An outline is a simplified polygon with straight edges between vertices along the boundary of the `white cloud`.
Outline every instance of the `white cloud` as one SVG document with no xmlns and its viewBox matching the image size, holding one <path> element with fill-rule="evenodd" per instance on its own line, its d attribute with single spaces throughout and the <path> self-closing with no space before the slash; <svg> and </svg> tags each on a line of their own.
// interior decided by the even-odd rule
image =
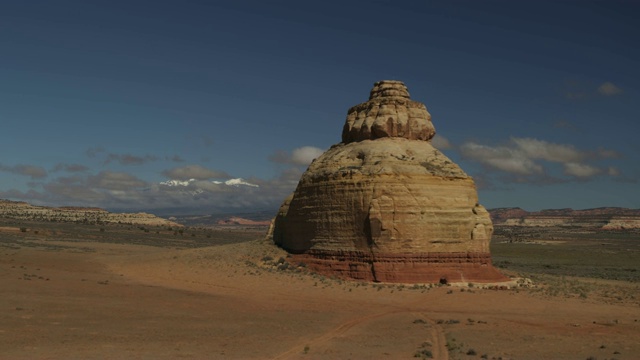
<svg viewBox="0 0 640 360">
<path fill-rule="evenodd" d="M 490 167 L 510 173 L 522 175 L 528 175 L 543 172 L 542 166 L 529 159 L 522 151 L 504 146 L 498 147 L 491 147 L 470 142 L 462 145 L 460 149 L 461 154 L 466 158 L 474 160 Z"/>
<path fill-rule="evenodd" d="M 293 150 L 291 158 L 292 163 L 299 165 L 308 165 L 315 159 L 324 153 L 322 149 L 315 147 L 309 146 L 305 146 Z"/>
<path fill-rule="evenodd" d="M 605 82 L 598 87 L 598 91 L 601 95 L 608 96 L 612 96 L 620 94 L 624 91 L 623 90 L 614 84 L 610 82 Z"/>
<path fill-rule="evenodd" d="M 577 163 L 570 163 L 572 162 L 564 164 L 564 170 L 565 174 L 573 176 L 580 178 L 586 178 L 594 176 L 602 172 L 602 170 L 590 165 Z"/>
<path fill-rule="evenodd" d="M 526 157 L 534 159 L 541 159 L 553 162 L 579 161 L 584 155 L 582 154 L 571 145 L 553 144 L 546 141 L 529 138 L 520 138 L 512 137 L 511 141 L 516 145 L 518 149 L 524 152 Z"/>
<path fill-rule="evenodd" d="M 431 140 L 431 144 L 438 149 L 443 150 L 450 149 L 453 147 L 449 140 L 442 136 L 438 134 L 436 134 Z"/>
<path fill-rule="evenodd" d="M 269 159 L 270 160 L 277 163 L 294 165 L 295 166 L 306 166 L 310 164 L 313 160 L 317 158 L 324 153 L 324 150 L 316 147 L 310 146 L 304 146 L 299 148 L 294 149 L 290 155 L 288 152 L 280 150 L 270 156 Z"/>
</svg>

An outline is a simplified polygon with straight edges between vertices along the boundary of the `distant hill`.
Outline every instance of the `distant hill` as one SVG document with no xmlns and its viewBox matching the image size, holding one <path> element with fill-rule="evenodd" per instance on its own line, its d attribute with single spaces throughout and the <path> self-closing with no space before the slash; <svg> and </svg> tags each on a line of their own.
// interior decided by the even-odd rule
<svg viewBox="0 0 640 360">
<path fill-rule="evenodd" d="M 495 225 L 520 226 L 562 226 L 585 227 L 593 227 L 605 229 L 623 229 L 640 228 L 640 209 L 632 209 L 616 207 L 605 207 L 579 210 L 575 210 L 570 208 L 556 209 L 548 209 L 535 212 L 529 212 L 517 207 L 515 208 L 503 208 L 489 209 L 490 216 Z"/>
<path fill-rule="evenodd" d="M 92 207 L 55 207 L 37 206 L 24 202 L 5 200 L 0 199 L 0 218 L 18 220 L 29 220 L 72 223 L 91 224 L 123 224 L 157 226 L 181 226 L 180 224 L 154 215 L 142 212 L 136 213 L 113 213 L 103 209 Z"/>
<path fill-rule="evenodd" d="M 258 226 L 268 226 L 276 213 L 275 211 L 258 211 L 254 212 L 247 212 L 216 214 L 192 215 L 174 215 L 168 218 L 186 226 L 204 226 L 229 225 Z"/>
</svg>

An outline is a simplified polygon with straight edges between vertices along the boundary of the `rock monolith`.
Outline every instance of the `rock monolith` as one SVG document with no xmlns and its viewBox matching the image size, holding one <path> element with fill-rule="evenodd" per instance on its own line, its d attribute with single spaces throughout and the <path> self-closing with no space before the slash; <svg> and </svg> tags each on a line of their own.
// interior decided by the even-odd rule
<svg viewBox="0 0 640 360">
<path fill-rule="evenodd" d="M 333 146 L 313 162 L 302 176 L 294 193 L 284 201 L 274 221 L 270 234 L 274 242 L 315 271 L 331 276 L 370 281 L 412 283 L 454 282 L 492 282 L 508 280 L 492 266 L 489 248 L 493 227 L 487 211 L 479 204 L 474 180 L 429 142 L 436 133 L 425 104 L 411 100 L 406 86 L 401 81 L 381 81 L 374 84 L 368 101 L 349 109 L 342 134 L 342 142 Z"/>
</svg>

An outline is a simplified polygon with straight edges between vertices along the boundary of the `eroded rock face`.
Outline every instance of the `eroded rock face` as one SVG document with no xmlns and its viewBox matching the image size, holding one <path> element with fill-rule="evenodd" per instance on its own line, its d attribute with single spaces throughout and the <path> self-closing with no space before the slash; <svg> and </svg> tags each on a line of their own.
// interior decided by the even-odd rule
<svg viewBox="0 0 640 360">
<path fill-rule="evenodd" d="M 356 106 L 349 110 L 343 133 L 343 142 L 335 145 L 314 161 L 303 175 L 293 195 L 284 202 L 273 224 L 273 241 L 318 272 L 348 278 L 374 281 L 407 283 L 449 281 L 500 281 L 506 279 L 491 266 L 489 243 L 493 228 L 488 212 L 478 203 L 474 181 L 454 163 L 429 143 L 435 132 L 425 105 L 410 100 L 406 87 L 399 81 L 383 81 L 375 84 L 368 102 Z"/>
<path fill-rule="evenodd" d="M 431 117 L 424 104 L 410 100 L 408 91 L 405 85 L 399 81 L 382 81 L 376 83 L 370 94 L 369 101 L 355 106 L 349 109 L 342 135 L 342 142 L 346 143 L 388 137 L 400 137 L 412 140 L 430 140 L 435 134 L 435 129 L 431 122 Z"/>
</svg>

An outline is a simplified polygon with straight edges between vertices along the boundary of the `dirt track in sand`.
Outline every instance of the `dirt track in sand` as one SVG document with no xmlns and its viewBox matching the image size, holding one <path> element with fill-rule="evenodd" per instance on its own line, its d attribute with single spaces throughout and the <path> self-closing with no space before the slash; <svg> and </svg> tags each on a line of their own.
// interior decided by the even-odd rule
<svg viewBox="0 0 640 360">
<path fill-rule="evenodd" d="M 261 266 L 264 255 L 281 256 L 277 250 L 258 243 L 245 243 L 186 250 L 178 250 L 137 245 L 59 242 L 59 247 L 0 247 L 0 337 L 1 359 L 102 359 L 121 358 L 144 359 L 204 358 L 241 359 L 410 359 L 418 350 L 429 350 L 435 359 L 474 359 L 486 354 L 487 358 L 520 359 L 585 359 L 591 355 L 597 358 L 636 359 L 640 351 L 640 308 L 637 304 L 607 304 L 596 300 L 558 297 L 544 298 L 525 290 L 515 291 L 473 290 L 449 287 L 411 289 L 399 286 L 383 287 L 331 280 L 294 272 L 269 270 Z M 466 355 L 472 348 L 476 355 Z"/>
</svg>

